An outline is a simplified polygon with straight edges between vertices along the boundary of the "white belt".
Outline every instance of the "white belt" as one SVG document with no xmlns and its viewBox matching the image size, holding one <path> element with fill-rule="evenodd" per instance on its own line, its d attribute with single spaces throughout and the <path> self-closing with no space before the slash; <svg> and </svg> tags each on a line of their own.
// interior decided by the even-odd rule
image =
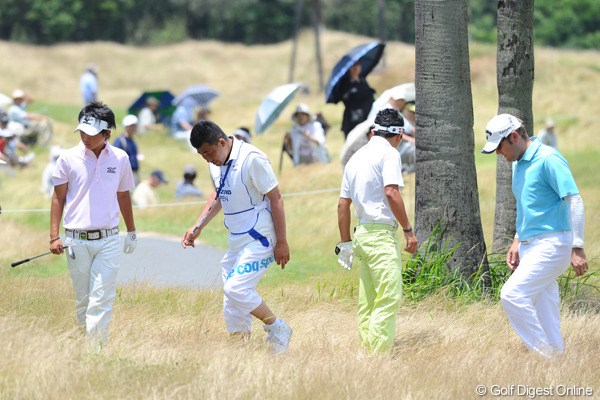
<svg viewBox="0 0 600 400">
<path fill-rule="evenodd" d="M 119 227 L 107 229 L 89 230 L 75 230 L 65 229 L 65 235 L 74 239 L 89 240 L 99 240 L 99 239 L 119 234 Z"/>
<path fill-rule="evenodd" d="M 362 220 L 362 218 L 359 222 L 360 225 L 375 224 L 387 225 L 392 227 L 393 229 L 397 229 L 399 225 L 397 221 L 396 220 L 390 221 L 380 221 Z"/>
<path fill-rule="evenodd" d="M 536 235 L 529 238 L 525 240 L 519 240 L 520 243 L 526 245 L 531 244 L 534 240 L 548 237 L 561 235 L 564 234 L 571 232 L 569 231 L 550 231 L 552 232 L 547 232 Z"/>
</svg>

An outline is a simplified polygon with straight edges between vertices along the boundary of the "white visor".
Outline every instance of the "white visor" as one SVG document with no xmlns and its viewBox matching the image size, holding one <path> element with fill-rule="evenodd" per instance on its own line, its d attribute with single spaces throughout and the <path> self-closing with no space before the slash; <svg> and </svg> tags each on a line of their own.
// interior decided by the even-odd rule
<svg viewBox="0 0 600 400">
<path fill-rule="evenodd" d="M 400 126 L 392 126 L 388 127 L 382 126 L 378 124 L 374 124 L 372 129 L 376 131 L 381 131 L 401 135 L 404 133 L 404 128 Z"/>
<path fill-rule="evenodd" d="M 90 136 L 94 136 L 104 130 L 108 130 L 109 126 L 107 122 L 96 118 L 91 116 L 84 116 L 80 119 L 79 124 L 74 132 L 81 131 Z"/>
</svg>

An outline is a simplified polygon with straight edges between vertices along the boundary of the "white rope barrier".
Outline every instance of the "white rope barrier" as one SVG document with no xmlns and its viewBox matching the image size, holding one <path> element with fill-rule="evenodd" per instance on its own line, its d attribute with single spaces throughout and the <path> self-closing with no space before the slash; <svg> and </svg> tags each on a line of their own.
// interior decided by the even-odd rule
<svg viewBox="0 0 600 400">
<path fill-rule="evenodd" d="M 327 189 L 321 189 L 317 190 L 288 193 L 282 195 L 283 198 L 289 197 L 293 197 L 311 195 L 332 193 L 341 191 L 339 188 L 331 188 Z M 165 203 L 150 205 L 143 207 L 133 206 L 133 208 L 138 209 L 142 209 L 162 207 L 184 206 L 191 205 L 199 205 L 206 204 L 207 200 L 201 201 L 194 201 L 171 203 Z M 17 213 L 46 213 L 50 212 L 50 208 L 46 209 L 27 209 L 5 210 L 1 210 L 0 214 Z"/>
</svg>

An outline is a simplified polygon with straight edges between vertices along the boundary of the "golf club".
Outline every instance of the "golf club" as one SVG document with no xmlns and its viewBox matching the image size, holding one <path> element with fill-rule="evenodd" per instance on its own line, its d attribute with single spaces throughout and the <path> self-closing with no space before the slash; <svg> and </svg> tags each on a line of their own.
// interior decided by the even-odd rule
<svg viewBox="0 0 600 400">
<path fill-rule="evenodd" d="M 11 267 L 15 267 L 41 257 L 53 253 L 50 251 L 44 253 L 18 261 L 11 263 Z M 69 246 L 63 246 L 64 250 L 65 249 L 69 248 Z"/>
</svg>

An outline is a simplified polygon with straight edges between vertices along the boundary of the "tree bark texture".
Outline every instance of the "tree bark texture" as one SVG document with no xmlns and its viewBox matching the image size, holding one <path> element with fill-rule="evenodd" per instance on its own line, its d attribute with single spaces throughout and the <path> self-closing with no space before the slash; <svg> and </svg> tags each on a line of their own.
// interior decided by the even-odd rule
<svg viewBox="0 0 600 400">
<path fill-rule="evenodd" d="M 441 223 L 443 240 L 451 247 L 460 244 L 450 262 L 449 268 L 460 270 L 463 275 L 469 276 L 481 266 L 487 271 L 488 265 L 480 215 L 477 181 L 474 154 L 473 114 L 467 29 L 468 17 L 468 0 L 416 0 L 415 4 L 416 36 L 416 179 L 415 220 L 416 234 L 420 244 L 424 243 L 436 226 Z"/>
<path fill-rule="evenodd" d="M 503 0 L 498 2 L 497 31 L 498 35 L 497 52 L 497 81 L 499 97 L 499 103 L 498 114 L 509 113 L 523 120 L 526 129 L 531 137 L 533 126 L 532 97 L 534 74 L 533 15 L 534 0 Z M 498 157 L 496 172 L 496 202 L 494 224 L 492 252 L 505 252 L 511 244 L 515 234 L 516 208 L 514 196 L 512 192 L 512 165 L 502 157 Z"/>
</svg>

